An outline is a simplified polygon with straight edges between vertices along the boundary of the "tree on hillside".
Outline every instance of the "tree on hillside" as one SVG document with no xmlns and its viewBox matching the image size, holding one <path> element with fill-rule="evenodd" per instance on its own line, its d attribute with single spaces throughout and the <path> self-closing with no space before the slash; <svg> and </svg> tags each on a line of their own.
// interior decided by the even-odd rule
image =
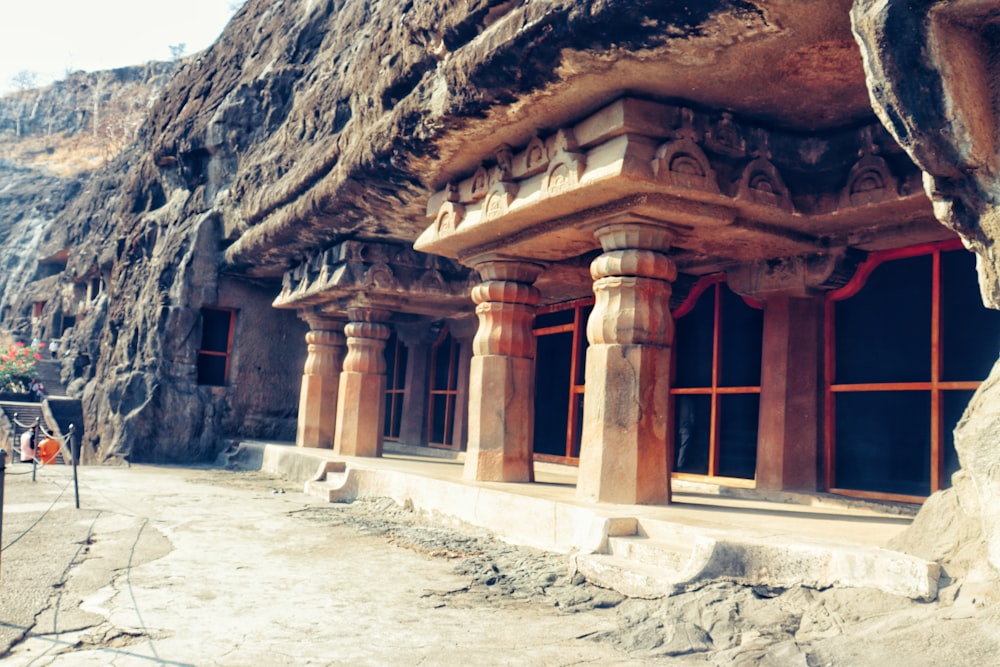
<svg viewBox="0 0 1000 667">
<path fill-rule="evenodd" d="M 38 78 L 38 74 L 32 70 L 23 69 L 10 77 L 10 82 L 18 91 L 22 92 L 30 90 L 37 86 Z M 15 135 L 19 137 L 22 136 L 23 129 L 22 124 L 22 118 L 19 107 L 15 107 L 15 111 L 16 115 L 14 119 L 15 129 Z"/>
<path fill-rule="evenodd" d="M 17 73 L 10 77 L 10 83 L 17 89 L 22 91 L 37 87 L 38 75 L 36 72 L 25 69 L 17 72 Z"/>
<path fill-rule="evenodd" d="M 181 42 L 176 44 L 170 45 L 168 47 L 171 54 L 172 60 L 177 61 L 183 58 L 186 50 L 186 43 Z"/>
</svg>

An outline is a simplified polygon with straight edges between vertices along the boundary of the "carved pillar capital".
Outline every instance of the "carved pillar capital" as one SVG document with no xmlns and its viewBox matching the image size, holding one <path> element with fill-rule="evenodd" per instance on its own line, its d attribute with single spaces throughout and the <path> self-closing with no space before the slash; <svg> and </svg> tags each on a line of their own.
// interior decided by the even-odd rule
<svg viewBox="0 0 1000 667">
<path fill-rule="evenodd" d="M 738 294 L 763 302 L 773 298 L 806 298 L 818 295 L 824 292 L 842 287 L 850 282 L 866 254 L 852 249 L 841 249 L 822 254 L 774 259 L 735 266 L 727 270 L 727 285 Z"/>
<path fill-rule="evenodd" d="M 394 323 L 393 327 L 398 337 L 407 347 L 424 346 L 431 345 L 439 338 L 441 330 L 441 326 L 429 321 L 423 320 L 418 322 L 398 323 Z"/>
<path fill-rule="evenodd" d="M 313 311 L 299 311 L 297 314 L 298 318 L 307 323 L 311 331 L 342 331 L 346 321 L 341 317 L 334 317 Z"/>
<path fill-rule="evenodd" d="M 362 322 L 381 323 L 388 322 L 392 316 L 389 311 L 381 309 L 357 307 L 352 307 L 347 310 L 349 322 Z"/>
<path fill-rule="evenodd" d="M 539 290 L 531 284 L 544 267 L 540 264 L 502 260 L 489 260 L 476 265 L 485 281 L 474 287 L 471 293 L 479 320 L 479 326 L 473 342 L 474 354 L 478 356 L 499 355 L 523 358 L 534 358 L 535 342 L 532 328 L 535 310 L 540 298 Z"/>
<path fill-rule="evenodd" d="M 670 284 L 677 276 L 676 265 L 662 252 L 669 248 L 670 230 L 643 223 L 617 223 L 600 228 L 594 233 L 606 251 L 591 263 L 591 274 L 594 279 L 595 306 L 586 326 L 590 344 L 640 344 L 666 347 L 670 345 L 673 335 L 673 325 L 669 310 Z"/>
<path fill-rule="evenodd" d="M 466 263 L 477 271 L 483 280 L 488 281 L 494 280 L 519 282 L 529 284 L 533 283 L 545 268 L 545 263 L 536 262 L 504 257 L 493 254 L 475 258 Z"/>
<path fill-rule="evenodd" d="M 307 344 L 307 357 L 304 367 L 304 375 L 313 376 L 323 376 L 339 374 L 341 367 L 341 359 L 345 342 L 345 336 L 337 331 L 321 330 L 314 330 L 307 333 L 305 337 Z"/>
<path fill-rule="evenodd" d="M 668 250 L 676 234 L 670 229 L 663 226 L 641 221 L 622 220 L 609 223 L 596 228 L 594 234 L 605 252 L 617 250 L 638 249 L 644 249 L 662 251 Z"/>
<path fill-rule="evenodd" d="M 475 334 L 478 326 L 478 318 L 474 317 L 465 317 L 461 318 L 448 320 L 448 327 L 453 337 L 458 340 L 467 342 L 471 341 Z"/>
<path fill-rule="evenodd" d="M 384 350 L 386 340 L 392 335 L 389 326 L 381 322 L 388 319 L 387 312 L 351 308 L 349 312 L 350 321 L 344 327 L 348 351 L 344 363 L 343 370 L 349 372 L 380 374 L 385 372 Z"/>
</svg>

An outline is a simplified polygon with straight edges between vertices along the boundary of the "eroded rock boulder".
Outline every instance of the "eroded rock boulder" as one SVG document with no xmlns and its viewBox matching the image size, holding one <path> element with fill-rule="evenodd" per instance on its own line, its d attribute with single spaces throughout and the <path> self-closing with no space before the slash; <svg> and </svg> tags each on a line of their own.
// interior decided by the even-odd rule
<svg viewBox="0 0 1000 667">
<path fill-rule="evenodd" d="M 938 220 L 958 233 L 966 245 L 976 253 L 983 303 L 1000 310 L 1000 258 L 995 245 L 1000 236 L 1000 186 L 996 129 L 1000 121 L 995 89 L 998 74 L 994 47 L 1000 26 L 996 4 L 967 0 L 856 0 L 852 12 L 852 26 L 861 48 L 873 107 L 886 127 L 924 173 L 924 184 Z M 1000 365 L 995 365 L 988 379 L 979 388 L 955 430 L 955 447 L 967 478 L 960 476 L 946 498 L 929 500 L 915 526 L 927 540 L 912 540 L 909 548 L 933 551 L 936 557 L 957 557 L 963 546 L 976 542 L 975 530 L 968 528 L 965 517 L 974 516 L 980 523 L 990 565 L 1000 571 L 1000 410 Z M 947 521 L 950 516 L 959 528 L 940 532 L 925 526 Z"/>
</svg>

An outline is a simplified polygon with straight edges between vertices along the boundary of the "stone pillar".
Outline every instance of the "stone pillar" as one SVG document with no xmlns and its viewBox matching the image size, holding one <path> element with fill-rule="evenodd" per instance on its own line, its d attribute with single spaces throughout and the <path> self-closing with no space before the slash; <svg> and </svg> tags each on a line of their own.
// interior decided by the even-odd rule
<svg viewBox="0 0 1000 667">
<path fill-rule="evenodd" d="M 673 324 L 669 309 L 671 282 L 676 279 L 676 268 L 666 255 L 672 232 L 659 226 L 627 221 L 603 226 L 594 233 L 605 252 L 590 265 L 594 281 L 595 305 L 587 323 L 588 347 L 586 362 L 584 417 L 577 495 L 581 500 L 630 504 L 662 504 L 670 501 L 670 467 L 667 449 L 670 361 L 670 347 L 673 337 Z"/>
<path fill-rule="evenodd" d="M 760 408 L 756 484 L 758 489 L 777 490 L 815 491 L 817 487 L 821 421 L 820 417 L 823 314 L 823 297 L 800 298 L 784 296 L 768 297 L 764 313 Z"/>
<path fill-rule="evenodd" d="M 405 392 L 403 402 L 399 438 L 401 442 L 412 445 L 423 446 L 427 444 L 427 412 L 429 371 L 428 367 L 430 359 L 431 346 L 437 336 L 427 321 L 416 324 L 396 325 L 397 334 L 406 347 L 407 357 L 405 384 Z"/>
<path fill-rule="evenodd" d="M 535 340 L 532 328 L 539 292 L 532 284 L 544 267 L 537 263 L 492 259 L 479 262 L 474 267 L 485 281 L 471 290 L 479 322 L 473 345 L 473 355 L 470 364 L 467 456 L 464 471 L 465 479 L 482 481 L 533 482 L 534 372 Z"/>
<path fill-rule="evenodd" d="M 385 323 L 389 318 L 389 312 L 370 309 L 353 308 L 348 311 L 349 321 L 344 329 L 347 341 L 347 352 L 340 377 L 336 424 L 335 453 L 346 456 L 358 456 L 379 457 L 382 452 L 386 385 L 384 349 L 391 330 Z"/>
<path fill-rule="evenodd" d="M 302 447 L 332 448 L 334 441 L 338 392 L 344 352 L 345 339 L 342 333 L 343 322 L 310 314 L 302 317 L 311 328 L 306 337 L 308 351 L 301 384 L 296 445 Z"/>
</svg>

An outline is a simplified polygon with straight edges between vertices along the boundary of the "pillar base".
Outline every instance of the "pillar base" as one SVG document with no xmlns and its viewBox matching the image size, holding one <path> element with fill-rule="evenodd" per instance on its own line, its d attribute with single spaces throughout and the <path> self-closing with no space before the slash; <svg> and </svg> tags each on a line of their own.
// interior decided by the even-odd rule
<svg viewBox="0 0 1000 667">
<path fill-rule="evenodd" d="M 468 445 L 463 475 L 466 480 L 504 482 L 533 482 L 533 436 L 534 416 L 533 393 L 533 359 L 496 355 L 473 356 L 470 363 Z"/>
<path fill-rule="evenodd" d="M 385 405 L 384 398 L 386 378 L 384 374 L 379 374 L 343 371 L 340 375 L 339 396 L 336 423 L 335 453 L 343 456 L 378 457 L 382 456 L 384 413 Z"/>
<path fill-rule="evenodd" d="M 335 423 L 333 414 L 337 403 L 339 378 L 319 375 L 303 375 L 300 393 L 300 403 L 296 442 L 296 446 L 329 449 L 334 446 Z"/>
<path fill-rule="evenodd" d="M 670 362 L 670 348 L 630 344 L 594 344 L 587 349 L 583 435 L 576 497 L 584 501 L 629 504 L 664 504 L 670 502 L 670 483 L 667 450 Z"/>
</svg>

